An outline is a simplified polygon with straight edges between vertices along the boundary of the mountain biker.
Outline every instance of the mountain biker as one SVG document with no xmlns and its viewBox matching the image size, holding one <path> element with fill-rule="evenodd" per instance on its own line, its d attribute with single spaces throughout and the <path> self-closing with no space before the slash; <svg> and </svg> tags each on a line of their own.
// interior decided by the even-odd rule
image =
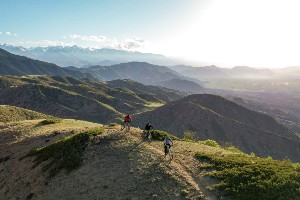
<svg viewBox="0 0 300 200">
<path fill-rule="evenodd" d="M 153 131 L 153 126 L 148 122 L 145 127 L 144 130 L 145 136 L 148 138 L 151 128 Z"/>
<path fill-rule="evenodd" d="M 130 126 L 129 124 L 132 120 L 132 117 L 130 115 L 126 115 L 124 118 L 123 127 L 121 130 L 123 130 L 127 125 L 129 128 L 130 130 Z"/>
<path fill-rule="evenodd" d="M 164 143 L 165 157 L 168 153 L 167 150 L 167 146 L 169 146 L 169 150 L 173 144 L 173 142 L 169 136 L 165 136 L 163 143 Z"/>
</svg>

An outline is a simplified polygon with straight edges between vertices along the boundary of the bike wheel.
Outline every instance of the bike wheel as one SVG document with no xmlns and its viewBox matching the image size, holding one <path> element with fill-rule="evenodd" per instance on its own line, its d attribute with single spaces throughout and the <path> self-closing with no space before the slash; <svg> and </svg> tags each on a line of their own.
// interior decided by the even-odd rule
<svg viewBox="0 0 300 200">
<path fill-rule="evenodd" d="M 151 132 L 149 132 L 148 137 L 149 141 L 153 140 L 152 139 L 152 135 Z"/>
<path fill-rule="evenodd" d="M 173 158 L 173 154 L 171 149 L 169 149 L 169 154 L 171 161 Z"/>
</svg>

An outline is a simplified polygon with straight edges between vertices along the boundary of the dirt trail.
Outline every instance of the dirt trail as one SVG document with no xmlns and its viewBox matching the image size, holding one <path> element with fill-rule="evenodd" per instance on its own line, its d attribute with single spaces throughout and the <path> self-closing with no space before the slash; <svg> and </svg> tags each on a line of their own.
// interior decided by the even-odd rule
<svg viewBox="0 0 300 200">
<path fill-rule="evenodd" d="M 60 135 L 71 134 L 71 130 L 66 131 L 66 124 L 51 127 L 51 132 L 47 129 L 41 129 L 35 125 L 39 122 L 35 122 L 29 127 L 34 131 L 32 135 L 26 133 L 26 140 L 19 140 L 18 137 L 14 137 L 15 133 L 2 129 L 0 132 L 0 138 L 3 142 L 2 152 L 0 152 L 0 157 L 9 156 L 9 160 L 0 163 L 0 196 L 6 199 L 103 199 L 127 199 L 131 200 L 138 199 L 202 199 L 213 200 L 217 199 L 214 194 L 205 188 L 208 184 L 206 179 L 202 174 L 198 167 L 199 163 L 193 157 L 196 147 L 182 142 L 177 143 L 173 150 L 175 154 L 174 160 L 170 161 L 168 157 L 164 158 L 163 147 L 161 142 L 154 141 L 150 143 L 141 137 L 141 130 L 132 128 L 130 132 L 120 132 L 118 127 L 114 127 L 104 126 L 105 132 L 99 136 L 89 144 L 85 151 L 83 164 L 79 169 L 75 170 L 68 174 L 63 170 L 56 176 L 50 179 L 47 178 L 47 173 L 41 171 L 42 165 L 32 169 L 32 162 L 33 158 L 18 160 L 31 149 L 35 147 L 45 145 L 49 138 L 53 143 Z M 95 127 L 95 124 L 84 124 L 84 128 Z M 72 121 L 63 123 L 71 123 L 70 127 L 74 126 Z M 55 135 L 58 132 L 62 134 Z M 36 133 L 40 134 L 38 137 Z"/>
<path fill-rule="evenodd" d="M 188 183 L 195 191 L 195 195 L 201 198 L 209 200 L 214 200 L 218 199 L 215 194 L 214 194 L 205 187 L 214 182 L 207 177 L 204 177 L 203 172 L 200 171 L 198 167 L 199 163 L 194 157 L 195 148 L 193 148 L 194 151 L 185 149 L 180 151 L 180 148 L 173 148 L 174 155 L 174 159 L 171 161 L 169 157 L 164 155 L 163 149 L 162 142 L 154 141 L 150 142 L 141 138 L 141 133 L 135 133 L 131 133 L 130 137 L 134 139 L 135 141 L 142 142 L 142 146 L 153 153 L 157 155 L 165 160 L 168 160 L 168 166 L 172 168 L 169 172 L 172 175 L 177 174 Z M 186 146 L 191 146 L 190 143 L 186 143 Z M 175 143 L 176 146 L 176 140 Z M 188 160 L 188 162 L 185 161 Z"/>
</svg>

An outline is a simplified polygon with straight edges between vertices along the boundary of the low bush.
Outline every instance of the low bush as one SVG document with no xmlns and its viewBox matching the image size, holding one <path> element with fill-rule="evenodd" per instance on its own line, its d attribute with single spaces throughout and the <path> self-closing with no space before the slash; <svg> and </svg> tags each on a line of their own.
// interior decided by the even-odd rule
<svg viewBox="0 0 300 200">
<path fill-rule="evenodd" d="M 163 139 L 167 136 L 171 138 L 171 139 L 178 140 L 179 138 L 171 134 L 164 131 L 157 130 L 153 130 L 152 133 L 152 139 L 157 140 L 162 140 L 160 141 L 165 140 Z"/>
<path fill-rule="evenodd" d="M 225 195 L 233 197 L 240 200 L 249 200 L 256 199 L 273 200 L 275 199 L 279 200 L 300 199 L 300 165 L 286 161 L 281 161 L 263 158 L 240 153 L 228 153 L 224 154 L 220 153 L 211 153 L 197 152 L 196 157 L 201 161 L 198 167 L 202 167 L 204 161 L 205 162 L 212 165 L 210 167 L 216 170 L 209 172 L 209 175 L 219 179 L 221 182 L 213 186 L 213 188 L 217 188 L 224 191 Z M 205 167 L 209 167 L 210 165 L 205 165 Z"/>
<path fill-rule="evenodd" d="M 192 131 L 185 131 L 183 134 L 184 137 L 183 138 L 184 140 L 191 141 L 196 141 L 197 140 L 196 135 L 196 133 Z"/>
<path fill-rule="evenodd" d="M 82 155 L 85 148 L 89 140 L 93 139 L 97 135 L 101 134 L 105 130 L 98 128 L 94 128 L 96 129 L 92 129 L 78 133 L 76 133 L 58 140 L 54 143 L 47 146 L 36 148 L 31 151 L 24 157 L 35 156 L 34 163 L 34 167 L 38 166 L 42 162 L 49 160 L 48 163 L 41 169 L 45 172 L 49 170 L 49 176 L 51 177 L 57 174 L 61 169 L 65 169 L 68 173 L 80 166 L 82 162 Z"/>
<path fill-rule="evenodd" d="M 111 127 L 115 127 L 119 125 L 118 123 L 111 123 L 107 126 Z"/>
<path fill-rule="evenodd" d="M 236 153 L 243 153 L 241 150 L 236 147 L 232 146 L 227 146 L 223 149 L 227 149 L 225 150 L 230 151 Z"/>
<path fill-rule="evenodd" d="M 205 145 L 219 148 L 220 147 L 218 143 L 216 141 L 209 139 L 204 141 L 199 141 L 200 144 L 204 144 Z"/>
<path fill-rule="evenodd" d="M 63 120 L 59 118 L 48 118 L 50 119 L 46 119 L 42 121 L 41 120 L 41 124 L 46 125 L 52 124 L 59 123 Z"/>
</svg>

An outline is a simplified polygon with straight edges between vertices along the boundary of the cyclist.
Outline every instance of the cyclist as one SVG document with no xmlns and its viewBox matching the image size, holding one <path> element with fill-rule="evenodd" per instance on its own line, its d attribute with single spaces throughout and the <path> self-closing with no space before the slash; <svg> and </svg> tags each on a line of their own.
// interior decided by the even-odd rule
<svg viewBox="0 0 300 200">
<path fill-rule="evenodd" d="M 146 137 L 147 139 L 150 133 L 151 128 L 153 131 L 153 126 L 148 122 L 145 127 L 144 129 L 144 133 Z"/>
<path fill-rule="evenodd" d="M 128 130 L 130 130 L 130 125 L 128 124 L 132 121 L 132 117 L 130 115 L 126 115 L 124 118 L 123 128 L 120 130 L 122 130 L 127 126 L 128 126 Z"/>
<path fill-rule="evenodd" d="M 165 136 L 163 143 L 164 143 L 165 157 L 168 153 L 168 150 L 167 146 L 169 146 L 169 150 L 170 150 L 172 145 L 173 145 L 173 142 L 169 136 Z"/>
</svg>

